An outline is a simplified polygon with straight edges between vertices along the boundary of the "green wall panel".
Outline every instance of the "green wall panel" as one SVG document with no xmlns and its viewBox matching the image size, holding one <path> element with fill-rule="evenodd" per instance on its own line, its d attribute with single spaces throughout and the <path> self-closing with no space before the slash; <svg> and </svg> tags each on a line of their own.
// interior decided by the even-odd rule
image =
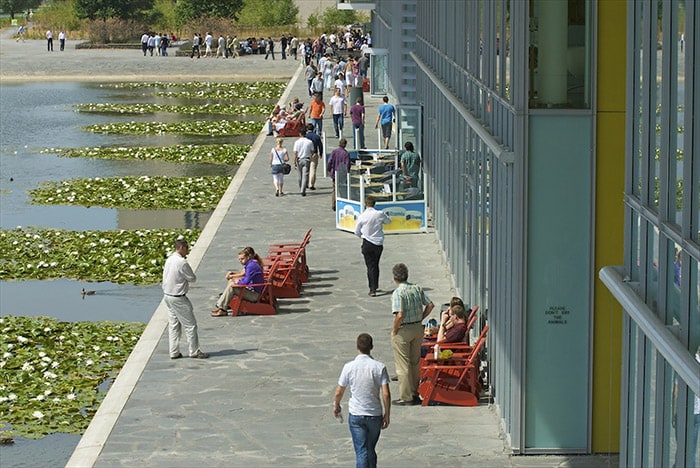
<svg viewBox="0 0 700 468">
<path fill-rule="evenodd" d="M 592 178 L 591 117 L 566 115 L 532 115 L 529 121 L 527 226 L 527 278 L 525 398 L 525 449 L 569 449 L 573 452 L 587 450 L 589 427 L 589 373 L 591 260 Z"/>
</svg>

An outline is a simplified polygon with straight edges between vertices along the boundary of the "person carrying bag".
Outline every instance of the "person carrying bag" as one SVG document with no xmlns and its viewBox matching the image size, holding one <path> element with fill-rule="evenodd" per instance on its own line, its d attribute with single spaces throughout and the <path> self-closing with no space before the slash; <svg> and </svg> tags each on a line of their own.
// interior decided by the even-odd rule
<svg viewBox="0 0 700 468">
<path fill-rule="evenodd" d="M 283 196 L 283 179 L 285 174 L 289 174 L 291 171 L 291 167 L 288 163 L 289 158 L 287 150 L 283 146 L 283 138 L 276 138 L 276 147 L 271 150 L 270 157 L 270 162 L 271 172 L 273 176 L 273 182 L 276 191 L 274 196 Z"/>
</svg>

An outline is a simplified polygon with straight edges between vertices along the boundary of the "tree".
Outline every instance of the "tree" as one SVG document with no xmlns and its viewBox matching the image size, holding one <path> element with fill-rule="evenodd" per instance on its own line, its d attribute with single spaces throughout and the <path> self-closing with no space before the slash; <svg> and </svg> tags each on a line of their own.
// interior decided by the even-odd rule
<svg viewBox="0 0 700 468">
<path fill-rule="evenodd" d="M 74 7 L 77 16 L 82 19 L 86 18 L 92 20 L 98 19 L 103 21 L 109 18 L 117 18 L 125 20 L 136 20 L 144 18 L 153 7 L 153 0 L 74 0 Z"/>
<path fill-rule="evenodd" d="M 41 0 L 0 0 L 0 10 L 10 15 L 10 18 L 14 19 L 15 14 L 23 12 L 32 9 L 37 8 L 41 4 Z"/>
<path fill-rule="evenodd" d="M 182 25 L 194 19 L 206 17 L 213 18 L 228 18 L 233 20 L 237 19 L 239 13 L 243 7 L 243 0 L 179 0 L 176 5 L 175 11 L 178 24 Z"/>
<path fill-rule="evenodd" d="M 271 26 L 283 26 L 296 24 L 299 9 L 293 0 L 245 0 L 245 4 L 240 13 L 239 23 L 247 25 L 254 25 L 266 27 Z"/>
<path fill-rule="evenodd" d="M 331 30 L 358 22 L 358 16 L 356 10 L 339 10 L 335 8 L 327 8 L 323 13 L 321 23 L 323 26 L 324 30 Z"/>
</svg>

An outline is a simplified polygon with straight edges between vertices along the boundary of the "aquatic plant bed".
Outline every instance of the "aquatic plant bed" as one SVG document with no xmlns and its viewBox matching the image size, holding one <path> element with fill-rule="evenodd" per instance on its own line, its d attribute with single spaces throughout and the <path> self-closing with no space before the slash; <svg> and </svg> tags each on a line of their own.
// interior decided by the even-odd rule
<svg viewBox="0 0 700 468">
<path fill-rule="evenodd" d="M 180 236 L 184 236 L 192 246 L 200 234 L 200 230 L 184 229 L 177 230 L 159 229 L 90 231 L 75 231 L 26 227 L 19 227 L 12 230 L 0 230 L 0 280 L 44 280 L 66 278 L 96 282 L 107 281 L 119 284 L 152 285 L 161 282 L 163 266 L 168 255 L 172 250 L 174 241 Z"/>
<path fill-rule="evenodd" d="M 202 211 L 210 211 L 214 209 L 226 190 L 231 180 L 229 176 L 186 177 L 142 176 L 140 177 L 88 178 L 44 182 L 40 187 L 28 191 L 33 204 L 98 206 L 109 208 L 140 209 L 172 209 Z"/>
<path fill-rule="evenodd" d="M 48 148 L 41 151 L 41 153 L 53 153 L 65 157 L 75 157 L 124 160 L 154 160 L 187 163 L 206 163 L 230 165 L 239 165 L 250 151 L 251 145 L 243 145 L 224 144 L 220 145 L 178 145 L 158 147 L 154 146 L 144 147 L 97 147 L 75 148 Z"/>
<path fill-rule="evenodd" d="M 144 323 L 110 322 L 60 322 L 50 317 L 25 317 L 5 316 L 0 318 L 0 425 L 4 437 L 19 436 L 36 439 L 56 432 L 78 434 L 84 432 L 106 393 L 106 384 L 116 377 L 146 327 Z"/>
<path fill-rule="evenodd" d="M 260 132 L 263 126 L 263 121 L 196 120 L 196 121 L 161 122 L 134 122 L 98 124 L 82 127 L 86 130 L 94 133 L 113 134 L 131 134 L 148 135 L 171 134 L 194 135 L 226 136 L 235 135 L 254 134 Z"/>
<path fill-rule="evenodd" d="M 191 98 L 196 99 L 211 98 L 230 100 L 271 100 L 275 101 L 279 99 L 287 86 L 287 82 L 258 81 L 254 82 L 157 82 L 126 82 L 111 84 L 103 84 L 99 87 L 122 89 L 136 89 L 151 88 L 155 90 L 172 88 L 178 91 L 157 91 L 155 95 L 166 97 Z"/>
<path fill-rule="evenodd" d="M 200 114 L 239 115 L 269 115 L 273 109 L 273 105 L 258 105 L 252 104 L 248 105 L 218 104 L 188 105 L 135 104 L 91 103 L 79 104 L 75 106 L 76 112 L 93 113 L 106 113 L 131 115 L 150 114 L 158 112 L 167 113 L 173 113 L 193 115 Z"/>
</svg>

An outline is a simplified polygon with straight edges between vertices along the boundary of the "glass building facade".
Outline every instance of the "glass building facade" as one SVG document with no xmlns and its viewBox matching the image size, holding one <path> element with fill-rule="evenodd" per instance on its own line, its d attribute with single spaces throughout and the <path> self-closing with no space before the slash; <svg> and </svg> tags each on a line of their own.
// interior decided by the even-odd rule
<svg viewBox="0 0 700 468">
<path fill-rule="evenodd" d="M 373 46 L 387 50 L 388 91 L 399 105 L 420 105 L 426 194 L 434 225 L 453 275 L 455 289 L 469 304 L 479 304 L 483 321 L 489 321 L 488 373 L 491 392 L 513 453 L 591 453 L 620 452 L 622 466 L 694 466 L 696 460 L 700 366 L 693 358 L 700 343 L 700 155 L 700 125 L 693 117 L 700 111 L 695 40 L 700 19 L 700 2 L 649 0 L 628 1 L 562 0 L 377 0 L 372 15 Z"/>
</svg>

